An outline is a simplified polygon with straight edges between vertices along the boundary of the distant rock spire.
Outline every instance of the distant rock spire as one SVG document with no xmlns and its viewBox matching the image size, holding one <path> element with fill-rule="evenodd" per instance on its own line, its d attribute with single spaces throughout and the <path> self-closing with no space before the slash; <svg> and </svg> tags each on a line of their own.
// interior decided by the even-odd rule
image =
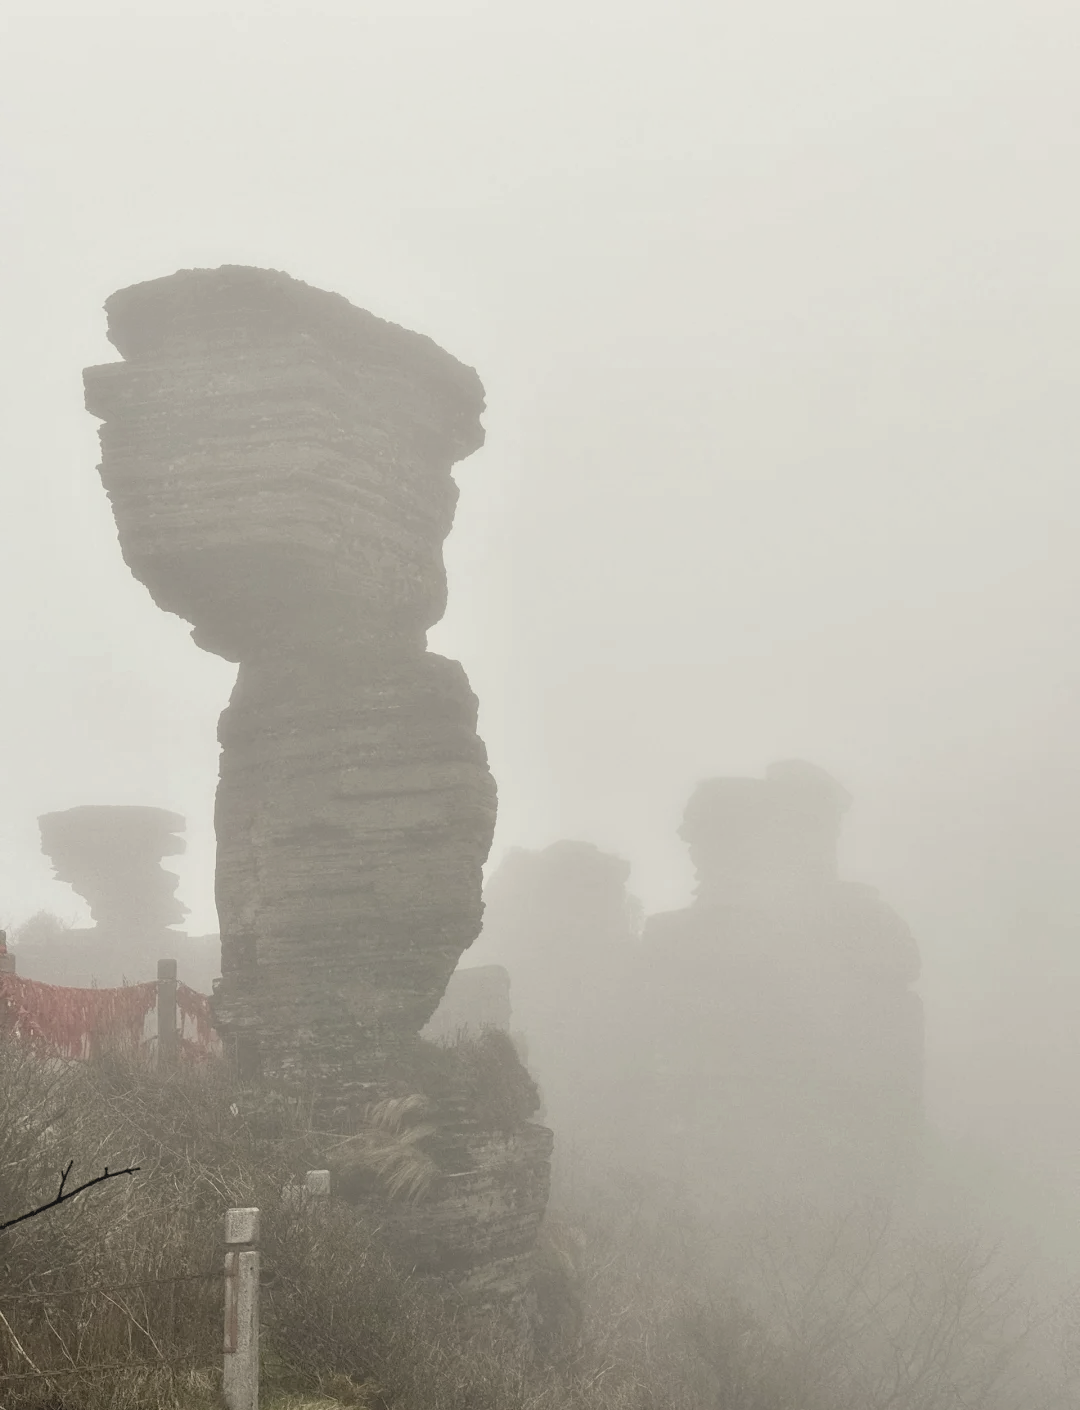
<svg viewBox="0 0 1080 1410">
<path fill-rule="evenodd" d="M 169 929 L 187 917 L 188 909 L 174 896 L 180 879 L 160 866 L 163 859 L 184 854 L 185 817 L 164 809 L 143 806 L 87 805 L 41 815 L 38 819 L 44 853 L 53 863 L 56 879 L 68 883 L 88 904 L 98 935 L 124 945 L 134 942 L 146 947 L 146 954 L 156 960 L 159 944 L 168 937 Z"/>
</svg>

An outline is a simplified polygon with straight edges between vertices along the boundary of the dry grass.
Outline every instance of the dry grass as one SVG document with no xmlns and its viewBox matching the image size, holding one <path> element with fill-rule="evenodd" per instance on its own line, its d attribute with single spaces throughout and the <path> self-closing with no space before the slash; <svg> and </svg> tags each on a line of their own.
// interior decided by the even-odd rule
<svg viewBox="0 0 1080 1410">
<path fill-rule="evenodd" d="M 0 1236 L 4 1274 L 0 1292 L 0 1407 L 137 1407 L 212 1402 L 221 1344 L 221 1220 L 229 1205 L 259 1203 L 278 1188 L 290 1168 L 287 1145 L 262 1142 L 234 1112 L 231 1086 L 217 1065 L 160 1073 L 143 1060 L 114 1052 L 89 1065 L 40 1060 L 21 1045 L 0 1044 L 0 1209 L 10 1216 L 55 1195 L 59 1170 L 73 1159 L 72 1184 L 110 1167 L 139 1165 L 137 1175 L 109 1182 Z M 120 1373 L 87 1368 L 119 1365 L 129 1368 Z"/>
<path fill-rule="evenodd" d="M 475 1034 L 466 1029 L 448 1041 L 430 1042 L 422 1039 L 416 1049 L 413 1079 L 419 1089 L 442 1104 L 458 1104 L 480 1128 L 510 1132 L 534 1116 L 540 1106 L 540 1097 L 535 1083 L 523 1064 L 509 1035 L 496 1027 L 485 1027 Z"/>
<path fill-rule="evenodd" d="M 429 1120 L 434 1106 L 428 1097 L 417 1093 L 405 1097 L 389 1098 L 370 1104 L 363 1110 L 360 1130 L 326 1147 L 326 1159 L 335 1170 L 340 1184 L 360 1185 L 366 1177 L 376 1184 L 388 1198 L 415 1201 L 427 1193 L 438 1173 L 438 1165 L 423 1146 L 437 1130 Z"/>
<path fill-rule="evenodd" d="M 388 1410 L 1038 1410 L 1076 1405 L 1063 1383 L 1034 1379 L 1026 1357 L 1028 1325 L 1012 1285 L 974 1246 L 913 1239 L 888 1242 L 871 1227 L 800 1231 L 799 1239 L 752 1250 L 752 1278 L 720 1275 L 701 1227 L 667 1195 L 650 1203 L 629 1187 L 548 1222 L 537 1257 L 537 1312 L 532 1332 L 469 1312 L 444 1290 L 405 1276 L 355 1210 L 336 1201 L 292 1207 L 281 1199 L 282 1187 L 311 1164 L 312 1151 L 297 1112 L 237 1090 L 223 1064 L 161 1072 L 117 1053 L 87 1065 L 45 1063 L 23 1050 L 0 1043 L 0 1217 L 14 1214 L 52 1195 L 59 1169 L 74 1157 L 74 1179 L 129 1162 L 142 1169 L 0 1237 L 0 1378 L 1 1410 L 200 1410 L 218 1404 L 221 1345 L 220 1234 L 224 1208 L 255 1203 L 263 1210 L 265 1401 L 271 1410 L 327 1410 L 334 1404 Z M 487 1093 L 486 1119 L 497 1124 L 531 1100 L 515 1072 L 499 1075 L 499 1054 L 490 1041 L 472 1053 L 462 1043 L 437 1058 L 442 1079 Z M 366 1140 L 390 1178 L 421 1140 L 427 1108 L 415 1101 L 379 1111 Z M 34 1368 L 81 1372 L 38 1379 Z M 139 1367 L 155 1357 L 189 1364 Z M 123 1370 L 83 1374 L 103 1362 Z"/>
</svg>

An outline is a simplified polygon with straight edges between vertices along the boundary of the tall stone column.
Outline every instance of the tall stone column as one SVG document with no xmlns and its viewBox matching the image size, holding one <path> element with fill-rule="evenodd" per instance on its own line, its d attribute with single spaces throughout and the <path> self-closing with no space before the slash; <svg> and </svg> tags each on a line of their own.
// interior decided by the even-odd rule
<svg viewBox="0 0 1080 1410">
<path fill-rule="evenodd" d="M 424 338 L 273 270 L 225 267 L 187 271 L 122 290 L 107 300 L 108 336 L 124 360 L 85 370 L 86 408 L 103 419 L 101 476 L 112 505 L 126 562 L 160 607 L 192 622 L 196 644 L 240 665 L 236 685 L 220 724 L 221 771 L 216 810 L 222 974 L 214 1005 L 220 1030 L 282 1091 L 312 1088 L 324 1114 L 345 1113 L 364 1095 L 383 1090 L 399 1053 L 431 1017 L 460 956 L 481 929 L 481 871 L 493 834 L 497 794 L 476 729 L 477 704 L 460 665 L 426 651 L 426 630 L 442 617 L 447 595 L 441 545 L 452 524 L 457 495 L 451 466 L 483 444 L 483 390 L 476 374 Z"/>
</svg>

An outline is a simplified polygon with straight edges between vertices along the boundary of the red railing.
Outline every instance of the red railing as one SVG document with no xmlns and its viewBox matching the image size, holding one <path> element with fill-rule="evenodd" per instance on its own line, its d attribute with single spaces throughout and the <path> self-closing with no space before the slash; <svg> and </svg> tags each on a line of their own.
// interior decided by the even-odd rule
<svg viewBox="0 0 1080 1410">
<path fill-rule="evenodd" d="M 87 1059 L 102 1045 L 122 1045 L 130 1049 L 143 1048 L 156 1041 L 156 1035 L 147 1036 L 147 1020 L 156 1006 L 161 1020 L 158 981 L 109 989 L 70 988 L 24 979 L 11 970 L 0 971 L 0 1029 L 52 1054 L 69 1059 Z M 176 1041 L 170 1048 L 185 1058 L 205 1058 L 220 1050 L 220 1043 L 214 1031 L 209 998 L 174 980 Z"/>
<path fill-rule="evenodd" d="M 221 1047 L 220 1040 L 213 1027 L 213 1019 L 209 997 L 189 987 L 182 982 L 178 982 L 176 988 L 177 1027 L 180 1054 L 189 1057 L 205 1057 L 219 1052 Z"/>
</svg>

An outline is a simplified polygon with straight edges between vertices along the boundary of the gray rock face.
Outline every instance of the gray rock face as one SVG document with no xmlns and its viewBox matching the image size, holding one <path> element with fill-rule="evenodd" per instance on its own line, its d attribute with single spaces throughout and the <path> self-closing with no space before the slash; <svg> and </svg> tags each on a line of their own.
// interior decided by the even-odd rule
<svg viewBox="0 0 1080 1410">
<path fill-rule="evenodd" d="M 221 720 L 222 762 L 216 812 L 218 843 L 217 899 L 223 938 L 223 979 L 215 1004 L 223 1026 L 243 1034 L 271 1028 L 273 1052 L 263 1058 L 263 1069 L 290 1086 L 320 1074 L 340 1106 L 352 1081 L 367 1084 L 393 1069 L 396 1050 L 412 1041 L 432 1014 L 463 951 L 480 932 L 480 879 L 495 816 L 495 790 L 475 728 L 477 705 L 459 664 L 431 654 L 307 653 L 242 663 L 233 697 Z M 356 1068 L 352 1080 L 341 1061 Z"/>
<path fill-rule="evenodd" d="M 922 1123 L 922 1011 L 912 987 L 919 974 L 919 951 L 905 923 L 871 888 L 840 879 L 836 851 L 849 795 L 824 772 L 799 760 L 771 766 L 764 777 L 705 780 L 690 798 L 680 831 L 697 871 L 696 899 L 685 909 L 649 917 L 639 935 L 628 887 L 629 865 L 586 843 L 565 841 L 538 852 L 512 851 L 492 878 L 486 892 L 485 938 L 511 974 L 514 1028 L 522 1031 L 555 1141 L 555 1180 L 621 1169 L 667 1180 L 735 1216 L 762 1202 L 826 1201 L 888 1193 L 917 1157 Z"/>
<path fill-rule="evenodd" d="M 531 1281 L 536 1234 L 548 1203 L 552 1133 L 546 1127 L 526 1122 L 512 1131 L 481 1130 L 467 1120 L 456 1127 L 448 1123 L 440 1130 L 437 1155 L 445 1172 L 433 1197 L 411 1208 L 383 1213 L 383 1229 L 418 1274 L 449 1280 L 470 1303 L 506 1310 L 508 1303 L 520 1302 Z"/>
<path fill-rule="evenodd" d="M 103 419 L 101 476 L 114 510 L 125 560 L 159 606 L 192 622 L 197 644 L 239 664 L 236 686 L 220 724 L 222 755 L 216 814 L 222 977 L 215 994 L 216 1024 L 243 1061 L 279 1092 L 311 1096 L 322 1121 L 344 1131 L 366 1100 L 405 1093 L 422 1026 L 431 1018 L 459 959 L 481 929 L 481 871 L 495 828 L 496 792 L 476 730 L 477 704 L 460 665 L 425 651 L 425 631 L 441 617 L 447 600 L 442 548 L 458 499 L 451 466 L 483 444 L 483 390 L 477 376 L 430 341 L 276 271 L 226 267 L 185 272 L 120 291 L 108 300 L 109 336 L 125 361 L 85 370 L 86 408 Z M 497 1253 L 495 1234 L 469 1245 L 484 1265 Z M 531 1213 L 515 1237 L 529 1239 L 540 1219 Z"/>
<path fill-rule="evenodd" d="M 125 559 L 161 607 L 191 621 L 197 643 L 241 664 L 237 684 L 219 730 L 223 749 L 217 810 L 223 976 L 216 999 L 219 1025 L 279 1085 L 315 1085 L 328 1108 L 346 1104 L 430 1018 L 460 955 L 479 931 L 481 870 L 495 825 L 495 790 L 476 729 L 476 704 L 460 666 L 424 651 L 424 631 L 442 615 L 447 591 L 441 551 L 457 498 L 451 465 L 483 443 L 479 378 L 431 342 L 278 272 L 227 266 L 215 271 L 188 271 L 121 291 L 108 299 L 109 337 L 126 361 L 86 370 L 87 408 L 103 418 L 101 475 L 113 506 Z"/>
<path fill-rule="evenodd" d="M 273 270 L 227 267 L 188 271 L 119 291 L 107 300 L 108 337 L 126 361 L 85 370 L 86 408 L 103 419 L 101 476 L 114 510 L 125 560 L 159 606 L 194 623 L 197 643 L 233 661 L 246 659 L 261 646 L 277 652 L 284 643 L 423 649 L 425 631 L 444 615 L 447 587 L 441 552 L 458 498 L 450 467 L 483 444 L 483 389 L 476 374 L 424 338 Z"/>
<path fill-rule="evenodd" d="M 741 905 L 774 909 L 789 901 L 800 907 L 808 896 L 837 882 L 837 851 L 843 816 L 851 801 L 846 791 L 823 771 L 800 760 L 771 765 L 763 779 L 728 777 L 702 781 L 688 802 L 679 835 L 687 844 L 697 877 L 696 899 L 699 905 Z"/>
</svg>

